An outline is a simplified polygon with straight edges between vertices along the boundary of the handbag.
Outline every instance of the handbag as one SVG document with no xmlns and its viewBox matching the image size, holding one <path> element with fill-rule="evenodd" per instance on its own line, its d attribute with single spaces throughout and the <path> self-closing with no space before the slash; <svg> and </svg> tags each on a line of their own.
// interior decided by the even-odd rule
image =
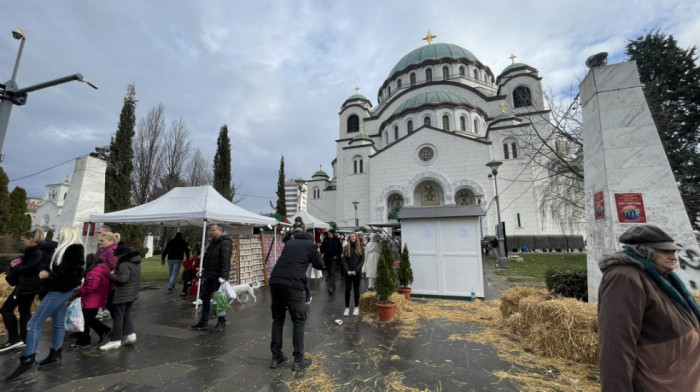
<svg viewBox="0 0 700 392">
<path fill-rule="evenodd" d="M 228 281 L 224 281 L 220 286 L 219 291 L 223 292 L 229 300 L 230 301 L 234 300 L 238 297 L 237 296 L 233 287 Z"/>
<path fill-rule="evenodd" d="M 213 298 L 211 302 L 211 306 L 210 317 L 221 317 L 226 316 L 229 304 L 226 295 L 223 291 L 220 290 L 215 292 Z"/>
<path fill-rule="evenodd" d="M 81 298 L 77 297 L 68 307 L 65 317 L 65 328 L 67 332 L 84 332 L 84 320 L 82 310 L 81 302 Z"/>
</svg>

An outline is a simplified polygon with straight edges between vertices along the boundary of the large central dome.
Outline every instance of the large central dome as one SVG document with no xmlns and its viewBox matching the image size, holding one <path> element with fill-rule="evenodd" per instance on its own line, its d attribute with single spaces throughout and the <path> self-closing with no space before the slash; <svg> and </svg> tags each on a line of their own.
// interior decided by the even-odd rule
<svg viewBox="0 0 700 392">
<path fill-rule="evenodd" d="M 395 74 L 413 65 L 419 64 L 427 60 L 437 60 L 445 58 L 454 59 L 464 58 L 474 62 L 480 61 L 468 50 L 456 45 L 444 43 L 437 43 L 423 46 L 412 51 L 403 57 L 394 67 L 391 71 L 387 79 L 391 79 Z"/>
</svg>

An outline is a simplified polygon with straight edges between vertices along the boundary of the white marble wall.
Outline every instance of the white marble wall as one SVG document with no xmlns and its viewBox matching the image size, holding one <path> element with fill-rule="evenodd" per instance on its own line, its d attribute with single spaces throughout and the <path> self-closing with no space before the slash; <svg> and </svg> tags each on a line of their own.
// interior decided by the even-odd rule
<svg viewBox="0 0 700 392">
<path fill-rule="evenodd" d="M 598 267 L 598 259 L 605 254 L 620 250 L 622 246 L 617 239 L 632 224 L 619 223 L 614 195 L 618 193 L 641 193 L 643 200 L 648 223 L 658 225 L 686 248 L 680 255 L 682 259 L 681 266 L 676 272 L 691 290 L 700 288 L 700 252 L 658 134 L 642 91 L 635 61 L 591 69 L 579 87 L 583 106 L 583 129 L 585 185 L 587 228 L 587 257 L 589 302 L 597 302 L 598 288 L 602 275 Z M 593 194 L 600 191 L 604 193 L 605 209 L 605 219 L 596 221 L 594 217 Z"/>
</svg>

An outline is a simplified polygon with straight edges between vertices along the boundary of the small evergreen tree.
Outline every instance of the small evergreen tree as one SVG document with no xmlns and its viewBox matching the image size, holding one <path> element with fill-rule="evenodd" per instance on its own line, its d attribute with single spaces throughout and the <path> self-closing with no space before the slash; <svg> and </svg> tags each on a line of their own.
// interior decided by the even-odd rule
<svg viewBox="0 0 700 392">
<path fill-rule="evenodd" d="M 283 217 L 287 216 L 285 188 L 284 184 L 285 180 L 284 161 L 284 156 L 282 156 L 280 163 L 280 167 L 278 177 L 277 191 L 276 193 L 278 198 L 277 203 L 275 207 L 275 213 Z"/>
<path fill-rule="evenodd" d="M 407 244 L 404 244 L 404 247 L 400 257 L 400 262 L 398 272 L 398 280 L 401 287 L 406 288 L 412 284 L 413 280 L 413 272 L 410 263 L 409 256 L 409 252 L 407 248 Z"/>
<path fill-rule="evenodd" d="M 383 249 L 378 262 L 377 271 L 377 277 L 375 282 L 375 286 L 377 298 L 380 303 L 386 303 L 391 295 L 397 290 L 397 285 L 395 275 L 393 271 L 393 256 L 389 247 L 385 246 Z"/>
<path fill-rule="evenodd" d="M 9 211 L 7 223 L 7 231 L 18 235 L 25 231 L 29 230 L 31 226 L 31 218 L 26 214 L 27 210 L 26 200 L 27 198 L 26 191 L 20 187 L 15 187 L 9 197 Z"/>
<path fill-rule="evenodd" d="M 109 162 L 106 172 L 105 181 L 105 212 L 111 212 L 125 209 L 131 206 L 133 182 L 131 176 L 134 169 L 134 156 L 132 143 L 135 132 L 136 119 L 135 118 L 135 112 L 137 100 L 135 98 L 135 88 L 133 84 L 129 84 L 127 88 L 127 93 L 124 99 L 123 106 L 119 117 L 118 128 L 110 143 Z"/>
<path fill-rule="evenodd" d="M 217 142 L 217 149 L 214 158 L 213 173 L 214 171 L 214 181 L 213 186 L 222 196 L 228 200 L 231 200 L 232 195 L 231 186 L 231 148 L 227 125 L 225 124 L 221 127 Z"/>
<path fill-rule="evenodd" d="M 10 202 L 8 188 L 9 179 L 2 167 L 0 167 L 0 233 L 5 233 L 7 230 L 7 223 L 9 218 L 10 210 Z"/>
</svg>

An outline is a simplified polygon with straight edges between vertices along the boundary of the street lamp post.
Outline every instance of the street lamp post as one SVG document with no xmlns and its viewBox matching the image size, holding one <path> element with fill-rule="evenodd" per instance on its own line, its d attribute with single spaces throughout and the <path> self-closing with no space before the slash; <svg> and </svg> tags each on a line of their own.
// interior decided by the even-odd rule
<svg viewBox="0 0 700 392">
<path fill-rule="evenodd" d="M 491 161 L 485 165 L 490 168 L 494 179 L 495 191 L 495 197 L 496 203 L 498 224 L 497 226 L 498 252 L 497 260 L 499 268 L 509 268 L 509 261 L 505 254 L 505 248 L 503 228 L 501 217 L 499 196 L 497 184 L 497 176 L 499 167 L 503 164 L 499 161 Z"/>
<path fill-rule="evenodd" d="M 7 129 L 12 108 L 12 104 L 20 106 L 26 104 L 27 96 L 30 92 L 61 84 L 72 81 L 78 81 L 86 83 L 95 89 L 99 87 L 85 80 L 83 76 L 79 73 L 27 87 L 19 89 L 15 81 L 20 63 L 24 45 L 27 35 L 21 28 L 17 28 L 12 31 L 13 38 L 20 40 L 20 46 L 12 74 L 11 79 L 4 84 L 0 84 L 0 162 L 3 161 L 2 149 Z"/>
<path fill-rule="evenodd" d="M 357 211 L 359 202 L 357 201 L 353 201 L 352 204 L 354 205 L 355 219 L 355 231 L 357 231 L 359 226 L 359 222 L 357 216 Z"/>
</svg>

